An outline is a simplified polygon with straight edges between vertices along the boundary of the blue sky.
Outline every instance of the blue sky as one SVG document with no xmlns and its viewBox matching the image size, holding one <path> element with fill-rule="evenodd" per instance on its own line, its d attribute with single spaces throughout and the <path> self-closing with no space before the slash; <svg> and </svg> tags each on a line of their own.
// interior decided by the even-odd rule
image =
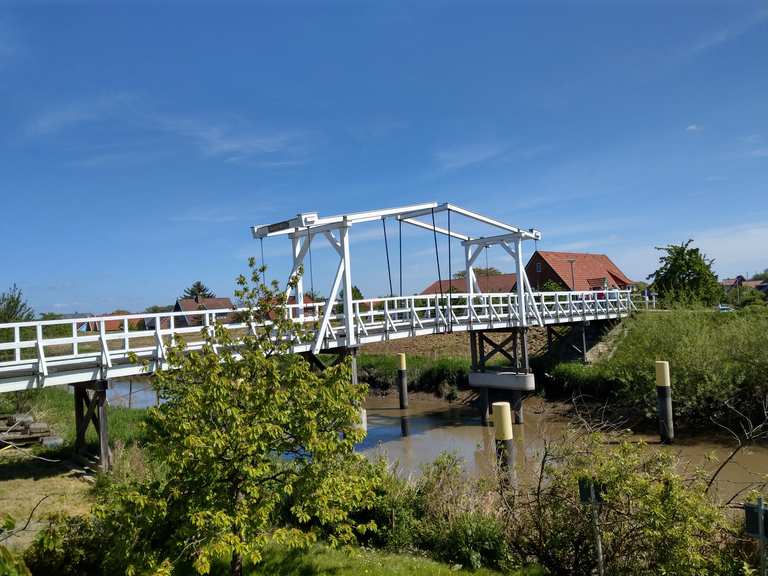
<svg viewBox="0 0 768 576">
<path fill-rule="evenodd" d="M 757 2 L 561 3 L 352 3 L 96 5 L 0 2 L 0 228 L 6 241 L 0 255 L 0 291 L 15 281 L 38 311 L 103 312 L 171 302 L 191 282 L 200 278 L 220 294 L 230 294 L 248 255 L 260 252 L 247 227 L 308 211 L 331 214 L 433 200 L 448 201 L 543 232 L 540 249 L 606 252 L 633 278 L 642 279 L 656 267 L 654 246 L 693 238 L 715 261 L 721 277 L 768 268 L 768 6 Z M 352 230 L 353 276 L 366 296 L 389 292 L 380 224 Z M 430 234 L 411 230 L 403 236 L 405 292 L 415 292 L 437 277 Z M 313 255 L 315 289 L 327 293 L 333 264 L 331 251 L 318 246 Z M 264 242 L 272 276 L 285 277 L 289 249 L 285 238 Z M 502 253 L 490 253 L 489 264 L 512 270 Z M 452 268 L 460 268 L 461 248 L 454 245 Z M 397 250 L 396 224 L 390 225 L 391 249 Z"/>
</svg>

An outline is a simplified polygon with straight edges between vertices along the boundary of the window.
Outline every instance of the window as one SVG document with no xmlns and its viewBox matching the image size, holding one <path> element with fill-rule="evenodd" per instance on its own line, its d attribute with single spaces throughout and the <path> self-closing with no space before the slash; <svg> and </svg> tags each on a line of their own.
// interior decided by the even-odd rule
<svg viewBox="0 0 768 576">
<path fill-rule="evenodd" d="M 538 273 L 540 273 L 542 268 L 541 266 L 541 262 L 536 262 L 535 267 L 535 271 Z"/>
</svg>

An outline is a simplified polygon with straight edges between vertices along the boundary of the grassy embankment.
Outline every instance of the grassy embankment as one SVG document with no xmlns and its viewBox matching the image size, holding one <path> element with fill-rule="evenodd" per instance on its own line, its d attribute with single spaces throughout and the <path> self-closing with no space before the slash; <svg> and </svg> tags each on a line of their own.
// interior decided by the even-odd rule
<svg viewBox="0 0 768 576">
<path fill-rule="evenodd" d="M 625 321 L 625 334 L 618 342 L 614 353 L 592 365 L 565 363 L 555 366 L 551 371 L 552 379 L 558 390 L 569 393 L 581 393 L 612 402 L 618 407 L 649 419 L 655 418 L 656 400 L 654 363 L 657 359 L 670 361 L 675 415 L 680 421 L 694 425 L 711 423 L 711 418 L 726 421 L 735 419 L 736 414 L 728 405 L 746 414 L 763 419 L 763 402 L 768 392 L 768 307 L 755 307 L 732 313 L 720 313 L 710 310 L 676 310 L 660 313 L 641 313 Z"/>
<path fill-rule="evenodd" d="M 264 576 L 278 574 L 286 576 L 355 576 L 364 574 L 372 576 L 447 576 L 451 574 L 473 574 L 477 576 L 493 576 L 501 573 L 487 569 L 467 570 L 421 557 L 402 554 L 387 553 L 359 547 L 348 551 L 316 546 L 308 550 L 289 550 L 276 548 L 268 551 L 260 565 L 247 573 L 251 576 Z M 521 571 L 513 574 L 523 574 Z"/>
</svg>

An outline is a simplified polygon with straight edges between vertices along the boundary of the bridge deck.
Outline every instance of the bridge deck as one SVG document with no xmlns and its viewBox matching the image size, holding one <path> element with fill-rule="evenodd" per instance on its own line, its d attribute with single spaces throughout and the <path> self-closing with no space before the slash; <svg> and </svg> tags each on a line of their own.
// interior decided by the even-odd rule
<svg viewBox="0 0 768 576">
<path fill-rule="evenodd" d="M 182 334 L 190 350 L 202 348 L 204 332 L 219 322 L 238 339 L 254 326 L 241 320 L 244 310 L 235 311 L 226 309 L 95 317 L 0 324 L 0 393 L 20 390 L 151 373 L 166 364 L 166 347 Z M 356 345 L 449 332 L 540 326 L 626 317 L 634 308 L 629 291 L 611 290 L 596 292 L 528 292 L 521 307 L 516 294 L 510 293 L 472 295 L 459 293 L 353 300 L 353 321 Z M 304 328 L 304 339 L 290 333 L 292 351 L 296 353 L 346 348 L 345 319 L 340 310 L 325 314 L 326 303 L 288 305 L 288 313 L 293 321 Z M 130 360 L 131 353 L 147 365 Z"/>
</svg>

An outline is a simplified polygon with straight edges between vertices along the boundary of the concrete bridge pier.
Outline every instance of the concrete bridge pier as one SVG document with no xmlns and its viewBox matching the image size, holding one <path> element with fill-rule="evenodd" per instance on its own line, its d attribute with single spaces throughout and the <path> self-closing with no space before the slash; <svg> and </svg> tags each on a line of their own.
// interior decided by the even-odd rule
<svg viewBox="0 0 768 576">
<path fill-rule="evenodd" d="M 75 454 L 82 454 L 85 448 L 85 437 L 91 422 L 97 433 L 99 441 L 99 467 L 104 471 L 108 470 L 111 465 L 112 456 L 108 440 L 107 398 L 108 380 L 103 379 L 86 382 L 73 383 L 74 393 L 76 434 L 75 441 Z"/>
</svg>

